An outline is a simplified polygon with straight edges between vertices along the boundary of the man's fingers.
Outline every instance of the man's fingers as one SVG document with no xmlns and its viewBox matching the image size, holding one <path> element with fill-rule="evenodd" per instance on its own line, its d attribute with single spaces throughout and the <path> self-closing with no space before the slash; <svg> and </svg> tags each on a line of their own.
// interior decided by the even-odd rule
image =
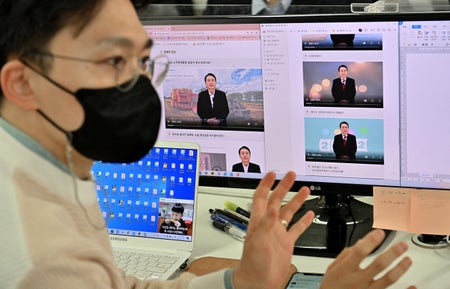
<svg viewBox="0 0 450 289">
<path fill-rule="evenodd" d="M 289 228 L 289 234 L 294 240 L 295 241 L 311 224 L 314 218 L 314 213 L 311 211 L 309 211 L 303 215 L 298 221 Z"/>
<path fill-rule="evenodd" d="M 252 206 L 253 208 L 251 216 L 252 219 L 255 216 L 262 217 L 259 215 L 264 215 L 266 210 L 267 200 L 268 195 L 274 183 L 275 179 L 275 173 L 271 172 L 268 172 L 260 182 L 254 193 L 253 198 Z"/>
<path fill-rule="evenodd" d="M 287 222 L 291 222 L 293 216 L 300 208 L 304 203 L 306 199 L 309 195 L 310 194 L 310 190 L 306 187 L 302 187 L 299 191 L 286 205 L 281 208 L 280 213 L 280 219 L 283 219 L 287 221 Z"/>
<path fill-rule="evenodd" d="M 282 201 L 287 192 L 290 190 L 295 180 L 296 175 L 295 173 L 290 171 L 286 173 L 282 180 L 278 183 L 276 187 L 270 196 L 268 203 L 268 207 L 269 206 L 276 208 L 279 210 L 281 206 Z"/>
<path fill-rule="evenodd" d="M 363 270 L 362 274 L 366 275 L 368 278 L 372 279 L 387 268 L 391 264 L 400 256 L 407 251 L 408 247 L 406 243 L 402 242 L 399 242 L 381 254 L 368 266 Z M 408 258 L 403 258 L 394 268 L 390 270 L 382 277 L 375 282 L 378 284 L 380 284 L 381 288 L 385 288 L 386 286 L 394 283 L 404 274 L 411 264 L 411 260 Z"/>
<path fill-rule="evenodd" d="M 348 262 L 348 268 L 354 269 L 359 268 L 360 263 L 376 248 L 379 246 L 384 239 L 385 235 L 384 231 L 376 229 L 370 232 L 356 243 L 355 245 L 346 250 L 351 250 L 351 254 L 352 258 L 345 258 L 344 262 Z"/>
<path fill-rule="evenodd" d="M 412 260 L 408 257 L 404 257 L 394 268 L 388 271 L 385 275 L 374 282 L 375 287 L 373 288 L 386 288 L 391 285 L 398 281 L 401 276 L 409 269 L 412 264 Z"/>
</svg>

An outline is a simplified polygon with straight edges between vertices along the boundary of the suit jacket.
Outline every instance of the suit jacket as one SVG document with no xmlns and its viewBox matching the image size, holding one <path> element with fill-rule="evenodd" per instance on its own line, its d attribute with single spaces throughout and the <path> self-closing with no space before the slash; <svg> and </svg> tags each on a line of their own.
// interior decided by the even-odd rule
<svg viewBox="0 0 450 289">
<path fill-rule="evenodd" d="M 356 93 L 356 89 L 355 80 L 351 78 L 347 77 L 346 82 L 345 89 L 343 89 L 343 86 L 340 78 L 337 78 L 333 80 L 332 90 L 332 94 L 335 103 L 339 103 L 342 101 L 346 101 L 349 103 L 353 103 L 356 101 L 354 100 Z"/>
<path fill-rule="evenodd" d="M 347 141 L 345 146 L 344 143 L 342 134 L 338 135 L 335 135 L 334 140 L 333 146 L 333 150 L 336 155 L 337 160 L 338 159 L 343 159 L 343 156 L 347 156 L 349 160 L 350 159 L 356 159 L 355 155 L 357 150 L 357 145 L 356 138 L 354 135 L 348 134 L 347 137 Z"/>
<path fill-rule="evenodd" d="M 229 113 L 229 108 L 227 99 L 226 94 L 222 91 L 216 89 L 214 95 L 214 108 L 212 105 L 208 90 L 205 90 L 199 93 L 197 105 L 197 113 L 201 119 L 203 125 L 208 125 L 207 120 L 211 118 L 216 118 L 221 120 L 219 126 L 226 126 L 226 119 Z"/>
<path fill-rule="evenodd" d="M 356 1 L 348 0 L 292 0 L 291 5 L 284 14 L 304 14 L 327 13 L 351 13 L 350 4 Z M 252 0 L 208 0 L 206 8 L 203 13 L 205 15 L 227 15 L 246 14 L 251 15 Z M 359 0 L 358 3 L 370 3 L 375 2 L 374 0 Z M 259 14 L 265 14 L 262 10 Z"/>
<path fill-rule="evenodd" d="M 248 173 L 261 173 L 260 166 L 256 164 L 250 162 L 248 168 Z M 237 163 L 232 166 L 232 171 L 235 172 L 244 172 L 244 167 L 242 163 L 242 162 L 238 163 Z"/>
</svg>

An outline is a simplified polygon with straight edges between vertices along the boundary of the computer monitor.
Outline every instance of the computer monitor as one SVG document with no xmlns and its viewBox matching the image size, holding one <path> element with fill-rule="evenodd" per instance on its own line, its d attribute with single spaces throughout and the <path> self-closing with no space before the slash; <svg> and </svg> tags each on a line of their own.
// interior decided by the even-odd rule
<svg viewBox="0 0 450 289">
<path fill-rule="evenodd" d="M 384 14 L 294 15 L 274 17 L 253 16 L 159 18 L 141 19 L 145 29 L 155 42 L 151 55 L 164 54 L 170 58 L 170 67 L 165 81 L 157 88 L 163 104 L 163 117 L 159 139 L 189 140 L 199 142 L 202 151 L 200 184 L 206 186 L 221 186 L 254 187 L 267 171 L 274 171 L 279 179 L 289 170 L 297 172 L 296 189 L 303 185 L 309 186 L 313 195 L 322 196 L 310 205 L 319 216 L 316 220 L 319 229 L 311 239 L 320 239 L 319 243 L 296 244 L 299 251 L 317 250 L 333 254 L 355 241 L 371 227 L 372 207 L 356 203 L 351 196 L 358 195 L 372 196 L 372 186 L 386 186 L 443 189 L 450 189 L 449 152 L 450 137 L 447 131 L 450 116 L 448 109 L 450 102 L 446 89 L 450 64 L 450 13 Z M 228 109 L 220 108 L 221 115 L 214 116 L 213 99 L 208 93 L 205 78 L 209 72 L 214 74 L 218 90 L 224 92 Z M 239 152 L 242 147 L 251 157 L 248 172 L 244 172 Z M 353 227 L 342 234 L 345 224 L 360 224 L 361 232 Z M 205 101 L 209 110 L 205 118 Z M 328 234 L 328 238 L 316 238 Z"/>
</svg>

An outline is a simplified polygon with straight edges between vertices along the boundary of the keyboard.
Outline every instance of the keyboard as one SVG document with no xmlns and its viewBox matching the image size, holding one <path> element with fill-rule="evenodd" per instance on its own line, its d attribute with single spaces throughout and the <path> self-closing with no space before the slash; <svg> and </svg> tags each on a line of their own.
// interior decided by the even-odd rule
<svg viewBox="0 0 450 289">
<path fill-rule="evenodd" d="M 147 279 L 158 279 L 175 263 L 179 260 L 179 256 L 155 252 L 123 250 L 114 249 L 113 253 L 118 267 L 124 270 L 128 275 L 132 275 L 140 279 L 146 280 Z"/>
</svg>

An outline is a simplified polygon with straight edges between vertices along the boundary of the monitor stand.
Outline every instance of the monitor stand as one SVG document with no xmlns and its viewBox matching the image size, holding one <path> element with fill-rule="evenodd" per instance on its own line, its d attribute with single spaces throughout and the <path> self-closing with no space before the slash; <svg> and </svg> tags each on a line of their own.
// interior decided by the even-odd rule
<svg viewBox="0 0 450 289">
<path fill-rule="evenodd" d="M 314 199 L 308 200 L 304 204 L 293 217 L 292 224 L 302 217 L 307 211 L 312 210 L 316 215 L 310 227 L 297 239 L 294 249 L 294 255 L 301 255 L 327 257 L 335 258 L 343 248 L 351 246 L 373 229 L 373 209 L 372 205 L 354 199 L 351 195 L 345 194 L 326 194 Z M 386 230 L 386 238 L 391 231 Z"/>
<path fill-rule="evenodd" d="M 438 249 L 445 248 L 450 246 L 450 243 L 446 240 L 446 236 L 444 235 L 440 235 L 420 234 L 416 234 L 411 237 L 411 241 L 417 246 L 424 248 L 434 249 Z"/>
</svg>

